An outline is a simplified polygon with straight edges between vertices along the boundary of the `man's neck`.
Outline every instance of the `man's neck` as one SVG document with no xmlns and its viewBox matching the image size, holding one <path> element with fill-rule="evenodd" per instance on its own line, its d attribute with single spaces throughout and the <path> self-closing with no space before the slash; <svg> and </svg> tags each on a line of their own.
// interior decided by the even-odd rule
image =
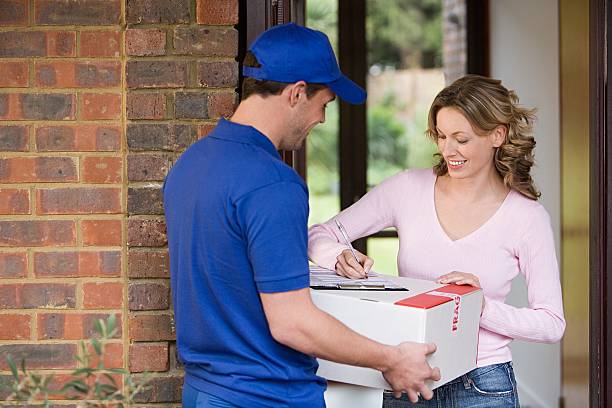
<svg viewBox="0 0 612 408">
<path fill-rule="evenodd" d="M 257 95 L 253 95 L 241 102 L 232 116 L 229 120 L 232 122 L 253 127 L 270 139 L 278 150 L 283 132 L 282 129 L 282 118 L 279 117 L 280 113 L 277 104 L 272 100 L 265 99 Z"/>
</svg>

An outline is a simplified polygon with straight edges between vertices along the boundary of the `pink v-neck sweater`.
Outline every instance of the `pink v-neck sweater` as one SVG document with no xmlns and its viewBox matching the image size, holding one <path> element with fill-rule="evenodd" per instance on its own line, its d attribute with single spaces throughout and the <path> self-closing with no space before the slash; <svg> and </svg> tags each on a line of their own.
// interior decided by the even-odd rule
<svg viewBox="0 0 612 408">
<path fill-rule="evenodd" d="M 486 299 L 486 305 L 481 316 L 478 349 L 478 367 L 512 360 L 509 344 L 512 339 L 550 343 L 560 341 L 565 328 L 559 273 L 549 215 L 542 205 L 513 190 L 508 195 L 495 214 L 477 230 L 458 240 L 451 240 L 440 225 L 434 206 L 434 187 L 436 176 L 430 168 L 404 171 L 386 180 L 373 189 L 356 203 L 336 216 L 345 227 L 351 241 L 390 227 L 396 227 L 399 236 L 398 269 L 400 276 L 429 280 L 434 280 L 444 274 L 454 271 L 468 272 L 478 276 Z M 315 263 L 334 270 L 337 256 L 346 248 L 334 223 L 331 219 L 323 224 L 314 225 L 309 232 L 309 256 Z M 519 308 L 505 304 L 505 300 L 511 289 L 511 281 L 519 272 L 525 276 L 528 290 L 528 308 Z"/>
</svg>

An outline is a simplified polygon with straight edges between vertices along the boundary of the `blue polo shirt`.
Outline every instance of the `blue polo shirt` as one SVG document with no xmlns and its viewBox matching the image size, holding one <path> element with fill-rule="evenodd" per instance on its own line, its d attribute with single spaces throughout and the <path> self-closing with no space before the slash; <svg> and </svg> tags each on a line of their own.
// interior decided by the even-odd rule
<svg viewBox="0 0 612 408">
<path fill-rule="evenodd" d="M 307 251 L 308 192 L 304 183 L 294 170 L 282 162 L 272 142 L 253 127 L 240 125 L 222 119 L 209 136 L 195 143 L 180 157 L 167 176 L 164 187 L 164 201 L 170 258 L 171 282 L 179 357 L 185 367 L 185 381 L 193 387 L 242 407 L 324 407 L 325 380 L 315 375 L 318 366 L 314 358 L 280 344 L 272 338 L 258 293 L 284 292 L 309 287 Z"/>
</svg>

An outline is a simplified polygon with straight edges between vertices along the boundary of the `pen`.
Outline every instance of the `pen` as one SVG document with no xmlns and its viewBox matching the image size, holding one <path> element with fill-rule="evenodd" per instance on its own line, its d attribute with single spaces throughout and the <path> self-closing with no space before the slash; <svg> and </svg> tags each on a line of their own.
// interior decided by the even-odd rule
<svg viewBox="0 0 612 408">
<path fill-rule="evenodd" d="M 349 248 L 354 258 L 357 262 L 359 264 L 361 263 L 360 262 L 354 249 L 343 226 L 338 220 L 337 218 L 334 218 L 334 220 L 345 242 L 345 243 Z M 368 278 L 367 273 L 364 268 L 365 277 L 366 279 Z"/>
</svg>

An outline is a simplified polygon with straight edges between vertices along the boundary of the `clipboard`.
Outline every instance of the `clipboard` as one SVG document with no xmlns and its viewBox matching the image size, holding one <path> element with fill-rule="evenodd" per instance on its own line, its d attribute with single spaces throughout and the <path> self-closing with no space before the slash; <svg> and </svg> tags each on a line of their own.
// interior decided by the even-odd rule
<svg viewBox="0 0 612 408">
<path fill-rule="evenodd" d="M 314 285 L 310 286 L 311 289 L 320 290 L 348 290 L 371 291 L 409 291 L 409 289 L 402 287 L 395 286 L 389 287 L 381 284 L 369 285 L 345 283 L 339 283 L 332 285 Z"/>
</svg>

